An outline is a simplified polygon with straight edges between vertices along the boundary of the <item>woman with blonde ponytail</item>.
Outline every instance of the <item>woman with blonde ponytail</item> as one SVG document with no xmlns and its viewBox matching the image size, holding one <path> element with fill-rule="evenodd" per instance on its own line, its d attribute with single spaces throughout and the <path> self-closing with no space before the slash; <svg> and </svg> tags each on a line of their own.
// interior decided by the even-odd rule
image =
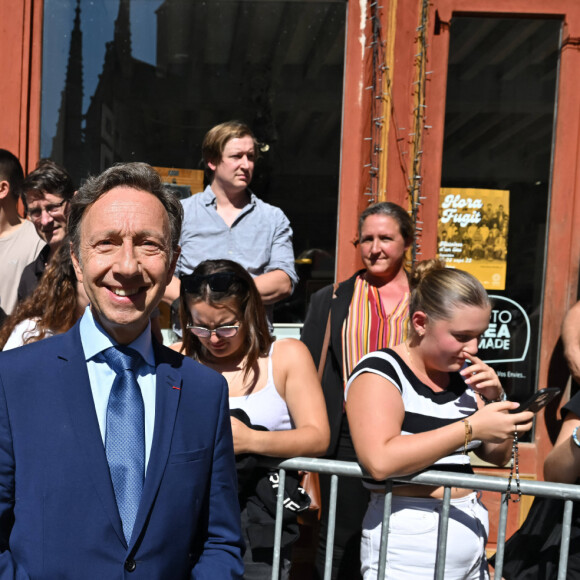
<svg viewBox="0 0 580 580">
<path fill-rule="evenodd" d="M 496 372 L 477 357 L 479 338 L 489 325 L 491 306 L 484 288 L 472 275 L 459 270 L 447 269 L 436 259 L 417 264 L 411 275 L 410 321 L 408 339 L 400 345 L 368 354 L 357 365 L 348 382 L 345 395 L 347 413 L 354 445 L 359 461 L 374 479 L 366 484 L 371 490 L 371 498 L 363 525 L 361 548 L 362 573 L 365 580 L 377 578 L 381 527 L 384 505 L 384 480 L 431 469 L 471 473 L 468 452 L 473 451 L 484 460 L 501 465 L 509 460 L 515 428 L 521 433 L 531 429 L 533 414 L 529 412 L 508 414 L 520 404 L 507 401 Z M 400 580 L 432 579 L 434 575 L 439 515 L 444 488 L 394 482 L 386 563 L 386 578 Z M 485 545 L 488 531 L 487 511 L 473 490 L 452 488 L 445 579 L 488 579 Z"/>
</svg>

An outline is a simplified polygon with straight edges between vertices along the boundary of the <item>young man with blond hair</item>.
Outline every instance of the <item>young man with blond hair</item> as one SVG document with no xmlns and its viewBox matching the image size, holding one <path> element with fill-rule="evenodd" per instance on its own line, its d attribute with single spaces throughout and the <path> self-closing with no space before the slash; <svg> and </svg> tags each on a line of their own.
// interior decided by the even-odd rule
<svg viewBox="0 0 580 580">
<path fill-rule="evenodd" d="M 206 176 L 210 184 L 205 190 L 183 201 L 184 215 L 184 224 L 180 241 L 182 252 L 177 265 L 176 276 L 182 273 L 189 274 L 204 259 L 231 259 L 245 267 L 253 277 L 271 318 L 271 306 L 290 295 L 297 281 L 292 243 L 292 230 L 288 219 L 281 210 L 259 199 L 249 188 L 259 151 L 258 143 L 249 127 L 238 121 L 229 121 L 213 127 L 205 136 L 202 146 L 203 159 Z M 169 290 L 169 298 L 174 301 L 179 295 L 179 279 L 174 279 Z"/>
</svg>

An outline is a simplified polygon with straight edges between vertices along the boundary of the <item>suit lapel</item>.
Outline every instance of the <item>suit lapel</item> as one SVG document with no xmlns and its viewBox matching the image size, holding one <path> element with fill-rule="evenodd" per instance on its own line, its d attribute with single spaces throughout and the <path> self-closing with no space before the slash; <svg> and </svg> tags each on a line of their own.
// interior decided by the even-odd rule
<svg viewBox="0 0 580 580">
<path fill-rule="evenodd" d="M 85 463 L 85 469 L 93 481 L 97 494 L 120 540 L 125 543 L 121 520 L 119 515 L 109 472 L 109 468 L 96 414 L 84 353 L 82 347 L 78 323 L 73 329 L 63 336 L 63 350 L 57 355 L 60 378 L 60 386 L 70 414 L 71 420 L 80 448 L 80 455 Z"/>
<path fill-rule="evenodd" d="M 181 392 L 182 380 L 180 372 L 171 366 L 169 356 L 179 357 L 171 351 L 167 351 L 154 342 L 156 366 L 156 393 L 155 420 L 152 444 L 143 491 L 135 523 L 131 544 L 134 544 L 141 533 L 152 507 L 159 488 L 169 455 L 177 411 Z"/>
</svg>

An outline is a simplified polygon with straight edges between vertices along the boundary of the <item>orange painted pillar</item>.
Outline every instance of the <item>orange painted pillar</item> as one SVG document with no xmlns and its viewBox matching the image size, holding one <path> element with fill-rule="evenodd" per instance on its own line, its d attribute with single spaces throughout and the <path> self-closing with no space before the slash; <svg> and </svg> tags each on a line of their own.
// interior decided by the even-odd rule
<svg viewBox="0 0 580 580">
<path fill-rule="evenodd" d="M 368 93 L 365 89 L 365 59 L 369 40 L 367 19 L 368 1 L 348 2 L 347 29 L 344 84 L 340 182 L 338 216 L 336 269 L 336 280 L 340 281 L 350 276 L 361 267 L 358 252 L 352 243 L 356 236 L 358 215 L 364 206 L 363 194 L 365 183 L 363 166 L 365 162 L 365 138 L 369 130 L 368 123 L 370 112 Z"/>
<path fill-rule="evenodd" d="M 35 164 L 39 156 L 40 140 L 41 65 L 43 0 L 0 0 L 0 93 L 2 101 L 2 115 L 0 123 L 0 147 L 9 150 L 18 156 L 26 173 Z"/>
</svg>

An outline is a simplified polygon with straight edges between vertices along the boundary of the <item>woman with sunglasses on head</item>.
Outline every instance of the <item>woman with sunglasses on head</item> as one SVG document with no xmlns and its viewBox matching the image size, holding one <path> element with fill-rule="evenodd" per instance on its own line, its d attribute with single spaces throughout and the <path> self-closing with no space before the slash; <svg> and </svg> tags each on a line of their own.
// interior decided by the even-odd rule
<svg viewBox="0 0 580 580">
<path fill-rule="evenodd" d="M 408 340 L 397 346 L 366 355 L 354 369 L 345 391 L 346 409 L 356 452 L 360 462 L 375 481 L 368 482 L 371 498 L 363 524 L 361 548 L 362 573 L 365 580 L 377 579 L 381 526 L 384 508 L 384 479 L 412 474 L 427 469 L 472 473 L 468 453 L 473 450 L 482 459 L 501 466 L 509 460 L 515 431 L 524 432 L 531 428 L 533 412 L 509 413 L 520 404 L 507 401 L 495 371 L 476 356 L 479 338 L 489 324 L 491 305 L 483 287 L 472 275 L 459 270 L 447 269 L 436 259 L 417 264 L 411 278 L 410 327 Z M 435 568 L 439 511 L 442 504 L 443 488 L 394 482 L 386 564 L 386 578 L 400 580 L 432 579 Z M 452 487 L 445 568 L 445 580 L 489 579 L 485 550 L 488 528 L 487 512 L 474 491 Z"/>
<path fill-rule="evenodd" d="M 235 454 L 256 454 L 272 457 L 319 456 L 327 449 L 329 438 L 329 429 L 324 400 L 312 358 L 304 345 L 294 338 L 275 342 L 270 334 L 263 304 L 253 279 L 243 267 L 229 260 L 208 260 L 203 262 L 189 275 L 181 275 L 180 319 L 184 329 L 183 342 L 172 347 L 221 373 L 229 384 L 230 408 L 244 411 L 252 426 L 259 426 L 268 430 L 253 429 L 236 418 L 231 418 Z M 242 522 L 248 546 L 245 556 L 246 578 L 271 578 L 272 550 L 252 549 L 252 538 L 247 536 L 248 520 L 244 497 L 240 497 L 242 510 Z M 290 563 L 290 545 L 282 549 L 281 578 L 288 578 Z"/>
</svg>

